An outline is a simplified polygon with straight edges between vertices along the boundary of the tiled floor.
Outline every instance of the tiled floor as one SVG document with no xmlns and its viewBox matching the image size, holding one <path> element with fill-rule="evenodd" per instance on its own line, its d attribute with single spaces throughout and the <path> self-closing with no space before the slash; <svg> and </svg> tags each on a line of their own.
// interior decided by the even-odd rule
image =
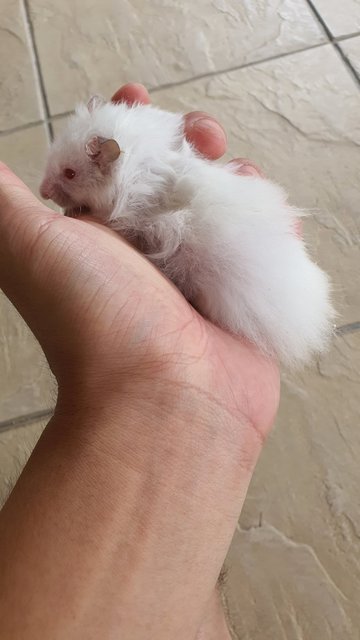
<svg viewBox="0 0 360 640">
<path fill-rule="evenodd" d="M 282 405 L 275 430 L 261 457 L 229 556 L 227 598 L 234 638 L 250 640 L 349 640 L 358 637 L 360 625 L 360 500 L 359 495 L 360 415 L 360 251 L 360 91 L 360 0 L 248 0 L 241 2 L 237 0 L 165 0 L 98 3 L 91 0 L 2 0 L 0 23 L 0 72 L 0 155 L 33 189 L 37 190 L 49 138 L 76 101 L 96 91 L 109 95 L 125 80 L 144 81 L 152 90 L 154 103 L 173 110 L 204 109 L 219 117 L 229 135 L 229 155 L 248 156 L 260 164 L 266 172 L 287 188 L 292 202 L 312 210 L 304 230 L 314 255 L 332 276 L 341 330 L 330 353 L 302 375 L 283 375 Z M 16 474 L 32 447 L 54 403 L 56 389 L 38 345 L 4 295 L 0 299 L 0 496 L 6 494 L 10 476 Z"/>
</svg>

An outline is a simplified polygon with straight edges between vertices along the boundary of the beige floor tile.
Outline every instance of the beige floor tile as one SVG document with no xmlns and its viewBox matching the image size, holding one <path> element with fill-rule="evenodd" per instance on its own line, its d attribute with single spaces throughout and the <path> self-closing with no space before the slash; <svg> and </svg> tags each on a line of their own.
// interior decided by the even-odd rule
<svg viewBox="0 0 360 640">
<path fill-rule="evenodd" d="M 313 213 L 305 222 L 305 234 L 313 254 L 320 264 L 329 271 L 334 283 L 334 295 L 339 315 L 338 324 L 360 320 L 359 255 L 360 233 L 359 198 L 360 170 L 360 128 L 358 87 L 338 55 L 330 44 L 321 47 L 209 79 L 198 80 L 183 86 L 157 92 L 152 96 L 156 104 L 172 110 L 188 111 L 195 108 L 209 111 L 219 118 L 228 132 L 230 155 L 250 157 L 264 168 L 266 174 L 286 187 L 292 204 L 310 209 Z"/>
<path fill-rule="evenodd" d="M 360 0 L 311 0 L 329 29 L 334 36 L 338 37 L 343 35 L 355 33 L 360 31 Z"/>
<path fill-rule="evenodd" d="M 0 137 L 0 157 L 3 162 L 7 163 L 12 170 L 30 187 L 35 194 L 39 197 L 39 186 L 45 164 L 45 159 L 48 147 L 47 135 L 44 125 L 40 125 L 5 135 Z"/>
<path fill-rule="evenodd" d="M 360 35 L 357 37 L 342 41 L 339 43 L 346 56 L 347 56 L 353 67 L 357 72 L 360 77 Z"/>
<path fill-rule="evenodd" d="M 252 483 L 228 559 L 229 571 L 227 594 L 232 620 L 239 637 L 261 640 L 276 638 L 330 640 L 345 640 L 356 638 L 360 624 L 359 600 L 360 596 L 360 500 L 359 496 L 360 418 L 360 332 L 336 340 L 332 351 L 319 362 L 318 371 L 309 370 L 298 376 L 284 378 L 282 401 L 276 428 L 266 445 Z"/>
<path fill-rule="evenodd" d="M 281 0 L 242 2 L 235 0 L 194 1 L 187 0 L 172 2 L 167 0 L 116 2 L 109 0 L 99 3 L 89 0 L 30 0 L 32 16 L 51 112 L 55 114 L 72 109 L 77 100 L 87 98 L 93 91 L 109 95 L 124 82 L 132 80 L 143 82 L 152 87 L 175 82 L 208 72 L 225 69 L 283 52 L 293 50 L 324 41 L 323 32 L 304 0 Z"/>
<path fill-rule="evenodd" d="M 0 432 L 0 507 L 8 496 L 38 439 L 39 438 L 46 423 L 44 420 L 33 424 L 20 427 L 3 432 Z"/>
<path fill-rule="evenodd" d="M 52 120 L 52 124 L 53 132 L 55 137 L 59 134 L 66 123 L 68 119 L 68 116 L 64 116 L 60 117 L 54 118 Z"/>
<path fill-rule="evenodd" d="M 56 396 L 56 384 L 52 377 L 45 357 L 38 343 L 23 320 L 2 292 L 0 293 L 0 423 L 15 417 L 43 410 L 55 406 Z"/>
<path fill-rule="evenodd" d="M 22 319 L 3 294 L 0 294 L 0 422 L 4 421 L 16 416 L 44 409 L 54 405 L 56 394 L 55 384 L 50 375 L 48 366 L 44 356 L 37 342 Z M 47 140 L 43 126 L 39 126 L 8 135 L 0 138 L 1 158 L 37 193 L 47 147 Z"/>
<path fill-rule="evenodd" d="M 0 14 L 0 57 L 1 61 L 0 68 L 0 131 L 9 129 L 27 123 L 39 120 L 42 113 L 38 96 L 37 86 L 24 16 L 20 0 L 2 0 Z"/>
</svg>

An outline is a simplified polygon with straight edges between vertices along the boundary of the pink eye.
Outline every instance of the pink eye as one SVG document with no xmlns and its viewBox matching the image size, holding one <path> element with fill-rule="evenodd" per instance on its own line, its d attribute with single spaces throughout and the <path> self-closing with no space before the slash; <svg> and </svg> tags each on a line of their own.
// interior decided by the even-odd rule
<svg viewBox="0 0 360 640">
<path fill-rule="evenodd" d="M 76 173 L 73 169 L 69 168 L 65 168 L 63 173 L 66 178 L 70 180 L 74 178 L 76 174 Z"/>
</svg>

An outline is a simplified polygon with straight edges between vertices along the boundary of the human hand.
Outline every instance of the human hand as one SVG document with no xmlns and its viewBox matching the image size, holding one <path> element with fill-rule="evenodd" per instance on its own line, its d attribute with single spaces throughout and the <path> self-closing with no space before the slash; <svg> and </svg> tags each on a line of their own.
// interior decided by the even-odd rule
<svg viewBox="0 0 360 640">
<path fill-rule="evenodd" d="M 215 327 L 195 311 L 180 294 L 146 259 L 108 229 L 91 219 L 69 219 L 46 208 L 5 166 L 0 166 L 0 284 L 39 339 L 59 384 L 59 397 L 55 417 L 55 430 L 63 439 L 65 428 L 60 416 L 66 416 L 69 427 L 66 438 L 81 438 L 88 443 L 86 463 L 81 469 L 84 480 L 90 469 L 93 475 L 89 497 L 82 486 L 90 505 L 96 487 L 103 502 L 117 495 L 125 525 L 116 535 L 127 537 L 129 529 L 146 532 L 146 540 L 133 538 L 134 557 L 144 557 L 153 587 L 143 599 L 143 591 L 134 599 L 147 605 L 143 621 L 159 599 L 171 611 L 185 614 L 182 608 L 200 598 L 199 610 L 187 616 L 182 625 L 200 624 L 199 612 L 209 597 L 227 550 L 262 443 L 276 414 L 279 391 L 278 367 L 251 345 Z M 226 140 L 221 128 L 212 118 L 197 113 L 186 116 L 186 136 L 208 157 L 217 158 L 225 151 Z M 128 84 L 120 98 L 149 100 L 144 88 Z M 132 592 L 127 583 L 125 592 L 118 584 L 115 599 L 127 609 Z M 103 536 L 105 518 L 104 511 L 90 522 L 94 535 Z M 237 160 L 238 173 L 258 171 L 252 164 Z M 128 499 L 132 476 L 141 478 L 140 486 Z M 144 580 L 143 574 L 130 577 L 137 590 Z M 119 576 L 124 569 L 117 554 L 113 562 Z M 168 559 L 164 569 L 159 571 L 162 557 Z M 142 521 L 133 527 L 140 510 Z M 114 501 L 111 513 L 112 523 L 116 509 Z M 174 637 L 172 627 L 166 637 Z M 70 519 L 77 519 L 76 508 Z M 85 551 L 80 545 L 78 555 Z"/>
<path fill-rule="evenodd" d="M 3 246 L 1 254 L 1 285 L 18 307 L 42 345 L 62 389 L 80 379 L 90 385 L 90 381 L 104 366 L 104 378 L 114 375 L 114 381 L 120 376 L 119 358 L 139 371 L 140 363 L 145 372 L 142 350 L 154 352 L 151 357 L 163 359 L 172 346 L 163 342 L 169 330 L 198 346 L 188 350 L 194 358 L 205 337 L 209 348 L 218 352 L 218 358 L 209 353 L 203 360 L 218 371 L 213 386 L 218 389 L 219 357 L 224 358 L 230 371 L 237 368 L 237 358 L 241 358 L 244 367 L 249 373 L 255 369 L 254 377 L 262 387 L 270 385 L 270 396 L 249 409 L 249 420 L 264 423 L 265 431 L 271 422 L 276 408 L 277 396 L 273 391 L 277 384 L 277 371 L 275 366 L 259 354 L 255 348 L 222 332 L 198 316 L 173 288 L 147 262 L 107 229 L 88 219 L 70 220 L 46 208 L 36 200 L 21 182 L 4 168 L 2 172 L 2 194 L 1 235 Z M 220 157 L 226 150 L 226 136 L 220 125 L 204 112 L 193 112 L 186 116 L 186 135 L 203 154 L 213 159 Z M 143 85 L 129 84 L 114 94 L 113 100 L 149 102 L 149 96 Z M 223 388 L 218 397 L 225 391 L 224 402 L 238 395 L 236 387 L 240 384 L 252 399 L 258 396 L 249 379 L 245 389 L 240 379 Z M 234 163 L 239 174 L 259 173 L 259 168 L 243 159 L 235 159 Z M 140 342 L 136 336 L 147 317 L 147 325 Z M 182 322 L 189 322 L 186 332 L 182 332 Z M 156 291 L 159 297 L 156 303 L 153 297 Z M 134 318 L 134 304 L 139 305 Z M 238 406 L 243 405 L 241 397 Z M 166 308 L 166 321 L 163 312 Z"/>
</svg>

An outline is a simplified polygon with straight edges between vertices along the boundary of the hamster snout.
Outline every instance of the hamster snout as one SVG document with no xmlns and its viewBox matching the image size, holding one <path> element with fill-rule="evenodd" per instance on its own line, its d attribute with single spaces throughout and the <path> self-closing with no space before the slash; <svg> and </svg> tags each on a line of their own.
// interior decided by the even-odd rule
<svg viewBox="0 0 360 640">
<path fill-rule="evenodd" d="M 45 179 L 41 182 L 40 189 L 39 189 L 41 197 L 46 200 L 51 199 L 52 190 L 51 185 L 49 180 Z"/>
<path fill-rule="evenodd" d="M 40 186 L 40 191 L 41 197 L 47 200 L 51 199 L 57 204 L 62 207 L 71 204 L 71 200 L 59 184 L 55 183 L 49 179 L 45 178 Z"/>
</svg>

